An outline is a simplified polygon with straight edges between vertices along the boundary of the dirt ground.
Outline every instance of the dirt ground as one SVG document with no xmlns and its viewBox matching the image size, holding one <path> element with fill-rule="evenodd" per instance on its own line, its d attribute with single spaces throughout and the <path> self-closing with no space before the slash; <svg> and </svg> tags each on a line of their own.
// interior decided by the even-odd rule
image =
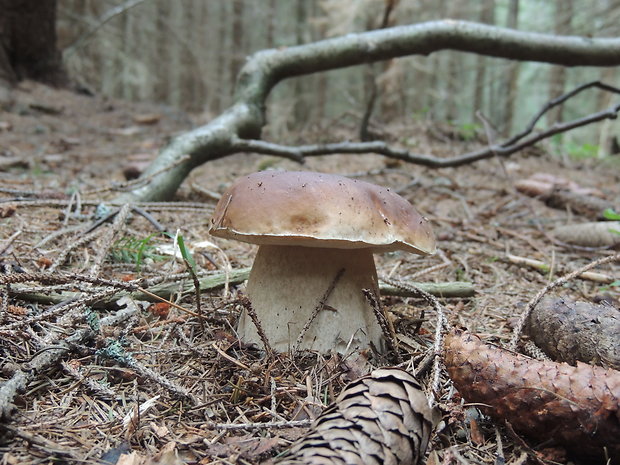
<svg viewBox="0 0 620 465">
<path fill-rule="evenodd" d="M 229 263 L 234 270 L 252 265 L 254 246 L 210 237 L 206 228 L 217 197 L 235 177 L 262 169 L 299 169 L 299 165 L 284 159 L 246 154 L 234 155 L 197 168 L 170 203 L 140 204 L 140 212 L 131 211 L 125 223 L 106 223 L 91 230 L 96 214 L 112 211 L 118 191 L 131 186 L 123 175 L 152 158 L 172 136 L 203 122 L 202 118 L 153 105 L 133 104 L 25 83 L 15 93 L 11 109 L 0 114 L 0 262 L 5 272 L 33 273 L 54 270 L 58 280 L 5 284 L 0 292 L 0 381 L 6 387 L 21 372 L 29 376 L 26 388 L 12 400 L 16 407 L 6 422 L 0 448 L 1 464 L 83 463 L 117 463 L 121 453 L 135 452 L 125 463 L 151 463 L 257 463 L 277 453 L 306 431 L 306 424 L 287 422 L 311 419 L 351 380 L 373 367 L 395 363 L 369 353 L 346 357 L 306 353 L 269 363 L 257 349 L 239 346 L 234 329 L 239 314 L 243 283 L 201 292 L 199 308 L 185 263 L 169 254 L 173 239 L 158 233 L 151 219 L 173 234 L 178 231 L 192 251 L 200 274 L 221 275 Z M 514 181 L 545 172 L 597 190 L 612 205 L 620 206 L 620 163 L 615 158 L 574 160 L 562 153 L 549 153 L 544 144 L 503 160 L 493 159 L 458 168 L 436 170 L 398 163 L 376 155 L 339 155 L 311 158 L 302 169 L 344 174 L 392 188 L 416 205 L 432 222 L 440 252 L 429 258 L 400 252 L 376 256 L 378 275 L 418 282 L 470 281 L 475 289 L 474 297 L 441 298 L 450 324 L 468 329 L 490 342 L 505 346 L 524 304 L 553 279 L 612 252 L 603 248 L 574 248 L 553 242 L 550 232 L 557 226 L 589 220 L 567 209 L 557 209 L 515 191 Z M 485 416 L 478 417 L 473 435 L 470 417 L 475 409 L 463 404 L 443 372 L 438 397 L 445 418 L 430 446 L 429 463 L 527 463 L 527 446 Z M 385 295 L 382 299 L 402 337 L 403 366 L 411 370 L 433 343 L 436 313 L 423 300 Z M 111 288 L 104 280 L 124 282 L 140 277 L 175 287 L 174 303 L 204 316 L 200 319 L 176 307 L 138 300 L 140 311 L 128 319 L 97 330 L 91 320 L 117 314 L 125 303 L 115 291 L 76 307 L 67 306 L 67 295 L 79 299 Z M 478 146 L 483 140 L 462 140 L 440 127 L 383 127 L 391 140 L 406 141 L 418 151 L 441 156 L 457 155 Z M 553 291 L 552 295 L 591 301 L 606 298 L 618 304 L 620 288 L 578 278 Z M 548 273 L 510 262 L 509 255 L 542 261 L 552 268 Z M 334 141 L 356 133 L 356 128 L 343 125 L 330 128 Z M 617 282 L 620 272 L 617 262 L 596 269 Z M 30 365 L 45 347 L 52 358 L 37 371 Z M 299 143 L 309 143 L 326 128 L 314 128 L 299 136 Z M 286 428 L 261 428 L 255 424 L 276 421 L 284 423 Z M 537 457 L 563 463 L 561 451 Z M 78 278 L 95 274 L 101 279 L 88 282 Z M 424 312 L 422 326 L 414 324 Z"/>
</svg>

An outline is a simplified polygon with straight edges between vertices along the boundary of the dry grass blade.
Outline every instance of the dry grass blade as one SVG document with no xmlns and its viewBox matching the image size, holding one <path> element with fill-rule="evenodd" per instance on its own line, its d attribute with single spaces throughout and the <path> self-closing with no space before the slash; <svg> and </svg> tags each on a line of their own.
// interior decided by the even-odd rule
<svg viewBox="0 0 620 465">
<path fill-rule="evenodd" d="M 516 431 L 527 436 L 537 443 L 562 446 L 585 463 L 604 463 L 605 457 L 610 457 L 612 465 L 620 462 L 620 372 L 578 362 L 576 367 L 563 363 L 536 360 L 485 344 L 476 336 L 455 329 L 446 337 L 445 354 L 445 366 L 455 386 L 467 401 L 487 405 L 483 409 L 496 420 L 509 422 Z"/>
</svg>

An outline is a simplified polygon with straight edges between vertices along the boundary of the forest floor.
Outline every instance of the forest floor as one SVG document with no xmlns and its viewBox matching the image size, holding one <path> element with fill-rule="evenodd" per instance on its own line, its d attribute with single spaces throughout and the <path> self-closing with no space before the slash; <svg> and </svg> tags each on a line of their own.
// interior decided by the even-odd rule
<svg viewBox="0 0 620 465">
<path fill-rule="evenodd" d="M 252 265 L 255 246 L 210 237 L 206 229 L 218 195 L 238 176 L 262 169 L 298 170 L 301 166 L 284 159 L 246 154 L 230 156 L 195 169 L 170 203 L 143 204 L 123 221 L 92 227 L 97 213 L 110 211 L 118 191 L 128 187 L 123 173 L 152 158 L 171 137 L 206 121 L 155 105 L 133 104 L 25 83 L 15 93 L 14 107 L 0 114 L 0 262 L 5 274 L 13 271 L 28 277 L 28 281 L 4 284 L 0 290 L 0 383 L 24 381 L 25 389 L 9 399 L 16 406 L 5 421 L 0 448 L 1 464 L 78 463 L 117 463 L 122 453 L 123 463 L 257 463 L 282 450 L 308 428 L 301 420 L 312 418 L 349 382 L 374 367 L 394 363 L 368 352 L 346 356 L 305 353 L 269 362 L 257 349 L 238 345 L 234 330 L 245 286 L 236 282 L 200 293 L 200 308 L 185 264 L 170 253 L 174 240 L 158 232 L 148 216 L 174 235 L 178 231 L 192 251 L 201 276 L 221 276 L 229 264 L 234 271 Z M 543 144 L 502 160 L 492 159 L 457 168 L 433 169 L 404 164 L 375 155 L 336 155 L 311 158 L 302 169 L 344 174 L 392 188 L 413 203 L 433 223 L 440 253 L 428 258 L 400 252 L 376 256 L 378 275 L 418 282 L 471 282 L 476 292 L 472 297 L 439 298 L 451 325 L 463 327 L 494 344 L 507 345 L 514 323 L 529 300 L 555 278 L 613 252 L 607 249 L 570 247 L 553 240 L 551 232 L 557 226 L 592 220 L 568 209 L 556 209 L 516 191 L 514 181 L 545 172 L 596 190 L 612 204 L 620 205 L 620 163 L 617 157 L 574 159 Z M 437 395 L 445 417 L 431 444 L 428 463 L 527 463 L 529 451 L 523 443 L 487 417 L 478 415 L 455 394 L 444 372 Z M 382 300 L 398 331 L 403 367 L 411 369 L 433 344 L 436 312 L 420 299 L 385 295 Z M 412 126 L 383 127 L 387 139 L 436 156 L 458 155 L 483 144 L 483 138 L 459 134 L 457 130 L 418 123 Z M 596 271 L 610 276 L 615 285 L 575 278 L 550 294 L 589 302 L 606 298 L 618 305 L 620 271 L 617 263 L 601 266 Z M 170 284 L 177 307 L 153 303 L 151 298 L 122 299 L 117 283 L 148 277 L 143 286 Z M 357 128 L 336 123 L 327 128 L 310 128 L 297 138 L 300 143 L 353 138 Z M 541 261 L 551 268 L 545 272 L 510 262 L 510 255 Z M 545 450 L 537 458 L 564 463 L 561 451 Z M 97 329 L 96 316 L 118 318 Z M 261 428 L 259 423 L 284 422 L 285 428 Z M 56 278 L 45 280 L 35 273 L 51 270 Z M 0 393 L 0 409 L 9 403 Z M 202 313 L 200 319 L 181 309 Z"/>
</svg>

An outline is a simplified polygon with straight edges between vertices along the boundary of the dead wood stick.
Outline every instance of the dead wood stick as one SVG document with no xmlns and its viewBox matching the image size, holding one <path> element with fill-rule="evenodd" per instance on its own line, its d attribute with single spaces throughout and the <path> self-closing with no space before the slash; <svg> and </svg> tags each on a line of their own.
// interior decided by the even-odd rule
<svg viewBox="0 0 620 465">
<path fill-rule="evenodd" d="M 149 288 L 147 293 L 138 290 L 133 286 L 133 293 L 128 290 L 121 291 L 113 297 L 115 299 L 124 295 L 129 295 L 137 300 L 155 301 L 159 298 L 168 298 L 176 293 L 186 294 L 195 293 L 194 283 L 187 282 L 180 289 L 178 281 L 168 283 L 163 283 Z M 417 287 L 437 297 L 449 298 L 458 297 L 464 298 L 474 296 L 476 292 L 472 283 L 456 281 L 452 282 L 426 283 L 422 282 L 410 283 Z M 25 300 L 43 303 L 58 303 L 76 297 L 77 293 L 69 292 L 63 292 L 51 295 L 21 291 L 19 286 L 11 286 L 11 294 Z M 226 273 L 220 272 L 199 277 L 200 288 L 203 292 L 217 289 L 223 287 L 226 282 Z M 405 297 L 413 297 L 417 295 L 408 290 L 389 285 L 380 281 L 380 290 L 382 295 L 389 295 Z M 240 284 L 248 279 L 250 272 L 250 268 L 243 268 L 229 271 L 228 284 Z M 100 300 L 99 305 L 104 305 L 111 300 Z M 127 286 L 130 290 L 132 286 Z"/>
<path fill-rule="evenodd" d="M 521 266 L 526 266 L 537 270 L 548 275 L 552 270 L 551 265 L 539 260 L 533 259 L 526 257 L 516 256 L 508 253 L 505 258 L 511 263 Z M 602 273 L 594 272 L 583 272 L 577 277 L 582 279 L 604 284 L 609 284 L 615 281 L 613 277 Z M 556 272 L 562 270 L 555 270 Z"/>
</svg>

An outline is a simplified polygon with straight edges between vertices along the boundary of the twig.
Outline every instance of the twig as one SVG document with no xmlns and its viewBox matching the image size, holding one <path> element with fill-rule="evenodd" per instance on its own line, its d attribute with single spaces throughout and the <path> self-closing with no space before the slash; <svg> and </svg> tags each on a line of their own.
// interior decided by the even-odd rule
<svg viewBox="0 0 620 465">
<path fill-rule="evenodd" d="M 0 284 L 14 284 L 34 281 L 46 284 L 66 284 L 76 281 L 89 283 L 100 286 L 117 288 L 129 291 L 134 291 L 139 290 L 138 281 L 125 282 L 89 276 L 73 273 L 60 273 L 38 272 L 32 272 L 30 273 L 13 273 L 0 275 Z"/>
<path fill-rule="evenodd" d="M 1 256 L 8 250 L 11 245 L 15 240 L 21 233 L 23 231 L 16 231 L 15 233 L 11 235 L 8 239 L 6 239 L 0 248 L 0 256 Z"/>
<path fill-rule="evenodd" d="M 0 427 L 11 434 L 24 440 L 42 449 L 46 456 L 46 459 L 52 462 L 58 461 L 63 462 L 67 459 L 69 459 L 74 462 L 82 462 L 83 460 L 80 456 L 68 449 L 39 435 L 32 434 L 14 426 L 6 424 L 2 424 Z"/>
<path fill-rule="evenodd" d="M 137 206 L 133 205 L 134 206 L 131 206 L 132 211 L 138 214 L 143 217 L 153 225 L 158 232 L 166 232 L 166 229 L 149 213 L 143 209 Z"/>
<path fill-rule="evenodd" d="M 102 236 L 101 244 L 98 248 L 98 252 L 94 260 L 94 263 L 90 270 L 90 276 L 94 277 L 98 277 L 103 263 L 104 262 L 116 236 L 126 227 L 126 221 L 130 211 L 130 206 L 126 204 L 120 208 L 111 228 Z"/>
<path fill-rule="evenodd" d="M 416 293 L 430 304 L 435 310 L 437 315 L 437 319 L 434 342 L 434 357 L 432 378 L 429 395 L 429 404 L 432 408 L 436 402 L 435 393 L 439 392 L 441 355 L 443 351 L 444 339 L 444 333 L 449 327 L 442 305 L 438 302 L 436 298 L 427 292 L 417 287 L 403 281 L 389 278 L 382 277 L 382 280 L 394 286 L 400 287 Z"/>
<path fill-rule="evenodd" d="M 51 272 L 55 271 L 58 267 L 64 264 L 68 256 L 72 251 L 81 246 L 90 242 L 98 236 L 102 231 L 91 231 L 90 228 L 88 233 L 82 237 L 75 241 L 69 242 L 68 246 L 64 248 L 54 261 L 47 271 L 51 273 Z M 37 243 L 37 247 L 43 244 L 49 240 L 54 239 L 50 235 L 38 244 Z"/>
<path fill-rule="evenodd" d="M 85 385 L 90 391 L 94 393 L 100 398 L 108 400 L 122 399 L 121 396 L 104 383 L 94 380 L 83 374 L 69 362 L 63 361 L 61 365 L 64 371 L 70 376 L 77 380 L 81 384 Z"/>
<path fill-rule="evenodd" d="M 103 15 L 99 17 L 94 26 L 77 38 L 74 43 L 67 47 L 65 54 L 65 59 L 72 55 L 79 48 L 102 27 L 113 18 L 146 1 L 147 0 L 130 0 L 122 4 L 108 9 Z"/>
<path fill-rule="evenodd" d="M 212 342 L 212 346 L 220 356 L 224 358 L 239 367 L 250 372 L 252 371 L 251 368 L 242 362 L 233 358 L 233 357 L 229 356 L 226 352 L 219 348 L 216 342 Z"/>
<path fill-rule="evenodd" d="M 600 258 L 578 269 L 559 278 L 546 286 L 535 295 L 528 303 L 513 331 L 513 335 L 508 346 L 509 350 L 515 351 L 521 334 L 530 314 L 546 293 L 562 285 L 589 270 L 597 266 L 614 261 L 620 261 L 620 253 L 616 254 Z"/>
<path fill-rule="evenodd" d="M 526 340 L 523 345 L 523 353 L 529 356 L 538 360 L 551 360 L 551 358 L 540 348 L 531 340 Z"/>
<path fill-rule="evenodd" d="M 402 358 L 398 349 L 398 343 L 393 325 L 387 316 L 385 311 L 377 300 L 375 294 L 369 289 L 362 289 L 362 292 L 370 305 L 374 313 L 378 323 L 385 337 L 389 352 L 394 354 L 397 363 L 402 363 Z"/>
<path fill-rule="evenodd" d="M 186 272 L 177 274 L 169 275 L 143 281 L 144 287 L 134 287 L 130 295 L 137 300 L 162 301 L 167 302 L 166 297 L 176 293 L 186 294 L 194 291 L 194 283 L 184 283 L 179 291 L 179 281 L 189 276 Z M 433 295 L 444 298 L 457 297 L 472 297 L 476 292 L 471 282 L 456 282 L 435 283 L 413 282 L 411 284 Z M 212 290 L 222 287 L 227 282 L 231 285 L 242 283 L 248 279 L 251 268 L 243 268 L 235 270 L 210 273 L 205 276 L 199 277 L 201 292 Z M 28 288 L 15 287 L 11 289 L 12 295 L 16 295 L 25 300 L 34 301 L 42 303 L 58 303 L 75 297 L 79 294 L 73 292 L 66 292 L 50 294 L 44 293 L 35 293 Z M 405 297 L 410 297 L 418 295 L 408 290 L 395 287 L 380 281 L 379 286 L 382 295 L 391 295 Z M 197 314 L 181 307 L 175 307 L 187 313 L 197 317 Z M 106 299 L 101 301 L 102 305 L 107 303 Z M 429 267 L 429 271 L 435 269 L 435 267 Z M 170 281 L 159 285 L 164 280 Z M 436 266 L 443 267 L 443 263 Z M 62 283 L 71 283 L 71 281 L 66 281 Z M 28 278 L 23 281 L 30 281 Z M 148 290 L 145 289 L 148 284 Z"/>
<path fill-rule="evenodd" d="M 255 326 L 258 334 L 267 352 L 268 356 L 272 356 L 274 353 L 273 349 L 264 330 L 256 312 L 248 298 L 242 298 L 240 302 L 243 307 Z"/>
<path fill-rule="evenodd" d="M 315 307 L 311 315 L 302 328 L 293 346 L 293 354 L 297 353 L 302 343 L 304 337 L 306 333 L 309 329 L 311 325 L 318 315 L 323 309 L 332 292 L 344 273 L 346 269 L 340 269 L 336 274 L 325 292 Z"/>
<path fill-rule="evenodd" d="M 74 311 L 75 309 L 83 307 L 97 301 L 111 296 L 119 292 L 113 288 L 108 288 L 99 292 L 84 296 L 78 299 L 71 299 L 58 304 L 37 315 L 8 324 L 0 328 L 0 335 L 10 335 L 12 331 L 40 321 L 43 321 L 59 315 Z"/>
<path fill-rule="evenodd" d="M 593 87 L 613 93 L 620 94 L 620 89 L 599 81 L 592 81 L 581 85 L 566 93 L 548 102 L 531 120 L 524 130 L 505 142 L 505 145 L 511 145 L 513 144 L 531 132 L 542 117 L 546 113 L 551 109 L 563 103 L 570 98 L 587 89 Z"/>
<path fill-rule="evenodd" d="M 120 183 L 115 183 L 107 187 L 84 192 L 84 195 L 100 194 L 109 191 L 123 191 L 150 182 L 153 178 L 170 170 L 171 170 L 180 164 L 186 162 L 190 158 L 189 155 L 185 155 L 158 170 L 154 171 L 154 172 L 131 181 Z"/>
<path fill-rule="evenodd" d="M 347 142 L 294 146 L 288 146 L 257 140 L 244 140 L 234 139 L 232 145 L 233 151 L 251 151 L 257 153 L 274 155 L 292 159 L 301 162 L 305 157 L 335 154 L 352 154 L 375 153 L 409 163 L 435 168 L 456 167 L 491 158 L 495 156 L 506 157 L 551 136 L 606 119 L 616 119 L 620 110 L 620 103 L 602 111 L 564 123 L 557 123 L 542 132 L 531 134 L 536 123 L 544 113 L 552 107 L 564 101 L 585 89 L 591 87 L 597 87 L 615 93 L 620 93 L 620 89 L 596 81 L 581 86 L 574 90 L 548 103 L 534 118 L 525 130 L 500 144 L 495 144 L 461 155 L 450 158 L 442 158 L 426 155 L 414 154 L 406 150 L 391 147 L 383 141 L 361 142 Z"/>
<path fill-rule="evenodd" d="M 526 257 L 516 256 L 511 254 L 507 254 L 506 257 L 508 261 L 514 264 L 526 266 L 533 268 L 543 273 L 548 274 L 551 270 L 551 266 L 544 262 Z M 583 272 L 578 278 L 604 284 L 609 284 L 613 282 L 614 278 L 605 274 L 594 272 Z"/>
<path fill-rule="evenodd" d="M 63 342 L 53 341 L 50 344 L 62 346 L 53 350 L 46 350 L 35 357 L 22 369 L 16 371 L 11 378 L 0 386 L 0 418 L 7 419 L 11 416 L 13 400 L 17 394 L 21 392 L 26 388 L 28 384 L 50 367 L 58 362 L 58 360 L 71 350 L 72 346 L 94 336 L 95 332 L 89 328 L 76 331 L 73 335 L 66 338 Z M 113 315 L 101 319 L 100 326 L 111 326 L 119 324 L 129 318 L 135 313 L 135 309 L 128 308 L 120 310 Z"/>
<path fill-rule="evenodd" d="M 283 421 L 260 423 L 212 423 L 208 422 L 200 426 L 204 429 L 213 430 L 249 430 L 272 429 L 279 429 L 311 426 L 312 420 L 307 419 L 305 420 L 299 420 Z"/>
<path fill-rule="evenodd" d="M 187 399 L 191 401 L 193 405 L 199 404 L 197 399 L 185 388 L 174 383 L 166 378 L 161 374 L 152 369 L 145 366 L 139 362 L 130 354 L 123 350 L 118 341 L 112 341 L 108 346 L 98 351 L 98 355 L 112 359 L 121 364 L 133 370 L 139 375 L 152 381 L 159 385 L 169 392 L 177 397 Z"/>
</svg>

